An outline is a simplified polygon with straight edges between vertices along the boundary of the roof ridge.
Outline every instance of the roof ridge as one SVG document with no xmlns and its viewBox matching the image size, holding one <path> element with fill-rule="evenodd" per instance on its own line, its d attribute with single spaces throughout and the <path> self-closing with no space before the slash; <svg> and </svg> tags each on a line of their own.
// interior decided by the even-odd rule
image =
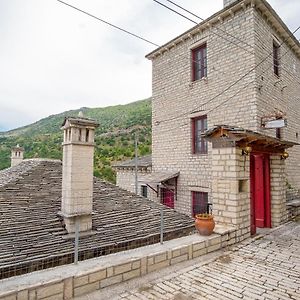
<svg viewBox="0 0 300 300">
<path fill-rule="evenodd" d="M 10 167 L 0 171 L 0 188 L 5 186 L 10 183 L 14 182 L 19 179 L 23 178 L 23 174 L 31 170 L 35 167 L 39 165 L 46 160 L 36 159 L 26 159 L 16 166 Z"/>
</svg>

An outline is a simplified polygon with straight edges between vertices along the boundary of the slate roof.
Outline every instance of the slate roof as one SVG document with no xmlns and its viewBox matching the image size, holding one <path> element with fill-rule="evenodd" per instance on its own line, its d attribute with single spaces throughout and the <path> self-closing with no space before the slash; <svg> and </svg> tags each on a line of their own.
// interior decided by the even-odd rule
<svg viewBox="0 0 300 300">
<path fill-rule="evenodd" d="M 152 156 L 150 155 L 145 155 L 147 156 L 138 157 L 137 163 L 138 167 L 151 167 L 152 165 Z M 135 167 L 135 159 L 130 159 L 132 160 L 128 160 L 114 164 L 113 167 L 117 168 L 130 167 Z"/>
<path fill-rule="evenodd" d="M 58 214 L 61 204 L 62 165 L 60 161 L 50 160 L 25 160 L 21 164 L 0 172 L 0 279 L 16 275 L 67 263 L 73 262 L 74 240 L 68 235 Z M 94 234 L 80 237 L 79 250 L 79 256 L 80 260 L 133 248 L 149 244 L 159 242 L 160 222 L 160 208 L 163 208 L 164 216 L 165 240 L 189 234 L 194 228 L 192 219 L 167 207 L 119 188 L 112 184 L 94 178 L 93 230 Z"/>
</svg>

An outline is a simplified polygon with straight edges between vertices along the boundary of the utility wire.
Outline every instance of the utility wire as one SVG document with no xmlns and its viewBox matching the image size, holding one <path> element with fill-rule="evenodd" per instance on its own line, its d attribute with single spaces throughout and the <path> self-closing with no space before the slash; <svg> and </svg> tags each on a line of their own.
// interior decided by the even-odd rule
<svg viewBox="0 0 300 300">
<path fill-rule="evenodd" d="M 69 4 L 61 0 L 56 0 L 59 2 L 76 10 L 85 14 L 119 30 L 153 45 L 157 47 L 161 47 L 159 45 L 148 40 L 140 36 L 130 32 L 122 28 L 104 20 L 93 15 L 72 5 Z M 257 65 L 252 69 L 220 93 L 215 96 L 214 97 L 203 104 L 200 106 L 202 107 L 215 99 L 227 91 L 243 79 L 260 65 L 267 59 L 269 58 L 269 56 L 274 52 L 271 52 L 271 53 Z M 198 23 L 194 21 L 181 14 L 156 0 L 152 0 L 155 2 L 167 8 L 183 17 L 196 24 Z M 183 115 L 186 115 L 187 113 L 185 113 L 176 117 L 161 121 L 160 123 L 172 120 L 177 118 Z M 300 26 L 293 32 L 293 34 L 299 30 Z M 286 40 L 290 38 L 289 36 L 288 38 L 283 41 L 280 45 L 281 46 Z M 171 3 L 175 5 L 175 2 L 167 0 Z M 188 112 L 188 113 L 189 114 L 195 112 L 195 110 L 191 111 L 193 112 Z M 193 61 L 199 64 L 200 63 L 193 60 L 191 61 Z M 250 51 L 243 48 L 245 50 L 249 52 Z M 216 34 L 214 31 L 213 33 Z M 217 34 L 219 37 L 220 35 Z M 231 41 L 228 42 L 232 43 Z"/>
<path fill-rule="evenodd" d="M 198 25 L 198 23 L 182 14 L 166 5 L 156 0 L 153 0 L 153 1 L 162 6 L 181 16 L 186 19 L 192 22 L 197 25 Z"/>
<path fill-rule="evenodd" d="M 234 86 L 241 81 L 251 73 L 269 58 L 273 53 L 273 50 L 272 52 L 268 52 L 270 53 L 256 65 L 242 76 L 237 80 L 223 90 L 219 93 L 207 101 L 197 108 L 196 108 L 189 112 L 180 114 L 172 118 L 161 120 L 163 121 L 158 121 L 158 124 L 164 123 L 170 121 L 175 120 L 183 116 L 188 115 L 189 115 L 196 112 L 203 111 L 203 107 L 217 98 L 223 94 Z M 287 38 L 283 40 L 279 46 L 283 46 L 281 45 L 286 42 L 290 37 L 289 35 Z M 292 32 L 294 34 L 300 29 L 300 25 L 297 29 Z M 288 52 L 287 50 L 281 57 L 285 56 Z"/>
<path fill-rule="evenodd" d="M 199 24 L 195 21 L 182 14 L 166 5 L 157 0 L 153 0 L 153 1 L 162 6 L 173 12 L 190 21 L 197 25 Z M 252 54 L 253 54 L 253 52 L 243 47 L 232 41 L 227 39 L 227 38 L 220 34 L 216 32 L 212 29 L 211 32 L 215 35 L 225 40 L 230 43 L 235 45 L 248 52 Z"/>
<path fill-rule="evenodd" d="M 173 1 L 169 0 L 165 0 L 168 2 L 179 8 L 193 16 L 201 20 L 202 21 L 206 21 L 203 18 L 187 9 L 181 6 Z M 219 30 L 229 36 L 250 47 L 254 49 L 256 48 L 253 45 L 249 44 L 243 40 L 232 34 L 231 34 L 227 31 L 221 28 L 216 28 L 214 29 Z M 267 52 L 269 52 L 269 49 L 264 45 L 263 44 L 263 49 Z M 245 49 L 241 47 L 241 49 Z"/>
<path fill-rule="evenodd" d="M 128 31 L 122 28 L 104 20 L 98 17 L 83 10 L 76 7 L 61 0 L 55 0 L 76 10 L 85 14 L 102 22 L 114 28 L 126 33 L 130 35 L 146 42 L 157 47 L 161 47 L 161 46 L 149 40 L 138 35 Z M 204 65 L 199 63 L 198 61 L 192 60 L 192 62 L 194 62 L 203 67 Z M 190 21 L 192 21 L 191 19 Z"/>
<path fill-rule="evenodd" d="M 56 0 L 59 2 L 76 10 L 87 15 L 100 21 L 114 28 L 130 35 L 146 42 L 154 46 L 159 47 L 159 45 L 150 41 L 149 40 L 131 32 L 113 24 L 98 17 L 85 11 L 78 8 L 72 5 L 60 0 Z"/>
<path fill-rule="evenodd" d="M 188 13 L 197 18 L 201 20 L 201 21 L 205 21 L 205 19 L 204 19 L 198 15 L 186 9 L 173 1 L 169 0 L 165 0 L 177 7 Z M 252 48 L 254 48 L 254 47 L 243 40 L 227 32 L 227 31 L 220 28 L 216 28 L 216 30 L 218 30 L 233 38 L 246 45 Z M 247 50 L 245 49 L 241 47 L 242 49 Z"/>
<path fill-rule="evenodd" d="M 203 18 L 187 9 L 171 0 L 165 0 L 168 2 L 184 11 L 197 18 L 201 20 L 201 21 L 205 21 Z M 231 37 L 248 46 L 254 49 L 256 48 L 254 46 L 249 44 L 243 40 L 231 34 L 227 31 L 222 29 L 223 28 L 215 28 L 215 29 L 220 31 Z M 281 66 L 282 70 L 283 70 L 290 75 L 289 71 L 284 68 L 283 64 L 281 64 Z M 267 47 L 263 45 L 263 49 L 267 52 L 269 52 L 269 49 L 265 48 Z M 245 48 L 239 47 L 242 49 L 246 50 Z M 297 82 L 300 84 L 300 83 L 298 80 Z M 196 23 L 193 21 L 192 21 L 192 22 Z M 180 15 L 182 16 L 181 13 Z M 173 9 L 172 11 L 174 11 Z"/>
<path fill-rule="evenodd" d="M 128 34 L 139 39 L 140 39 L 157 47 L 161 47 L 161 46 L 155 43 L 136 34 L 130 32 L 122 28 L 104 20 L 94 15 L 76 7 L 61 0 L 56 0 L 59 2 L 76 10 L 85 14 L 102 22 L 112 27 Z M 198 61 L 195 61 L 193 58 L 191 61 L 198 64 L 200 66 L 204 67 L 204 65 Z M 188 18 L 187 19 L 196 24 L 198 24 L 196 22 Z M 186 18 L 185 16 L 171 9 L 173 11 Z M 168 1 L 175 5 L 177 5 L 172 1 L 166 0 Z M 243 49 L 249 52 L 249 51 L 244 48 L 241 49 Z M 203 19 L 198 16 L 198 18 Z M 166 5 L 160 4 L 164 6 Z M 190 13 L 194 15 L 194 14 L 190 12 Z M 230 43 L 232 42 L 230 41 L 229 41 Z M 156 0 L 152 0 L 154 1 Z"/>
</svg>

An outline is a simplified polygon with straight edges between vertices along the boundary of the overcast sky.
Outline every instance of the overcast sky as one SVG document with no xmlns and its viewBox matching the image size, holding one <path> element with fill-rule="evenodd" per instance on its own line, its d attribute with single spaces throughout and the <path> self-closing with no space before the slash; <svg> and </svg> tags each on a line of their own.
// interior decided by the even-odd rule
<svg viewBox="0 0 300 300">
<path fill-rule="evenodd" d="M 127 103 L 151 96 L 151 63 L 144 56 L 156 47 L 118 31 L 55 0 L 0 0 L 0 131 L 6 130 L 29 124 L 51 114 L 82 107 L 100 107 Z M 165 9 L 151 0 L 64 0 L 69 3 L 117 25 L 142 36 L 159 45 L 164 43 L 193 26 L 192 23 Z M 269 2 L 292 31 L 299 26 L 300 0 L 270 0 Z M 223 0 L 173 0 L 205 19 L 222 8 Z M 166 0 L 159 1 L 167 4 Z M 300 38 L 299 31 L 296 36 Z"/>
</svg>

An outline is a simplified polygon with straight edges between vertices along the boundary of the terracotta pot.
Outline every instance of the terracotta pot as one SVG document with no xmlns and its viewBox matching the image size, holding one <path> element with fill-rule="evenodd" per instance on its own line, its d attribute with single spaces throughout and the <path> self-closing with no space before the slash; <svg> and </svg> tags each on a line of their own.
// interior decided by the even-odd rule
<svg viewBox="0 0 300 300">
<path fill-rule="evenodd" d="M 199 214 L 195 216 L 195 226 L 198 231 L 200 235 L 207 236 L 211 235 L 212 234 L 215 227 L 215 223 L 212 215 L 204 214 Z"/>
</svg>

